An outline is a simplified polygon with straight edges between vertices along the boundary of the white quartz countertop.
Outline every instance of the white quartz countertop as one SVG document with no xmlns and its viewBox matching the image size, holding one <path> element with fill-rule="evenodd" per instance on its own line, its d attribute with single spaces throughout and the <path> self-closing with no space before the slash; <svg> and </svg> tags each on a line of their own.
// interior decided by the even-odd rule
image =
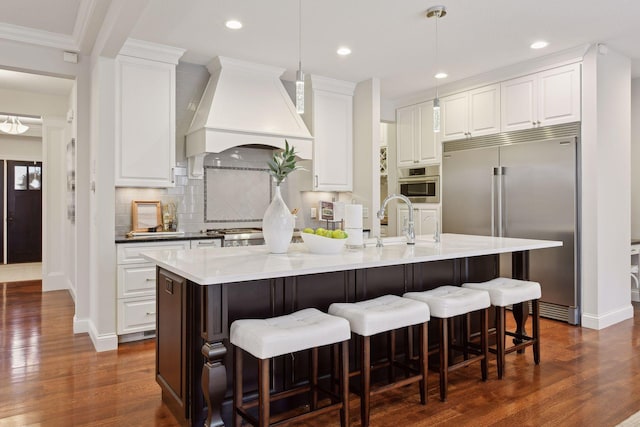
<svg viewBox="0 0 640 427">
<path fill-rule="evenodd" d="M 257 246 L 146 251 L 142 255 L 159 266 L 200 285 L 225 283 L 359 269 L 470 257 L 548 248 L 562 246 L 562 241 L 537 240 L 452 234 L 442 234 L 440 243 L 433 242 L 432 236 L 417 236 L 415 245 L 411 246 L 392 238 L 382 247 L 376 247 L 374 243 L 363 248 L 353 249 L 346 248 L 338 254 L 311 254 L 303 243 L 291 244 L 286 254 L 271 254 L 264 245 Z"/>
</svg>

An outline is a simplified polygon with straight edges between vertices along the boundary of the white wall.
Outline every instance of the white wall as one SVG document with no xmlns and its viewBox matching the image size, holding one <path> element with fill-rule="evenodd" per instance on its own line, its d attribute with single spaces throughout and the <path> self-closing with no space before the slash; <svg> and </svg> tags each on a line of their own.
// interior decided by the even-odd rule
<svg viewBox="0 0 640 427">
<path fill-rule="evenodd" d="M 636 78 L 631 81 L 631 236 L 635 239 L 640 239 L 640 78 Z"/>
<path fill-rule="evenodd" d="M 380 143 L 380 83 L 378 79 L 374 78 L 356 84 L 354 95 L 354 123 L 353 190 L 351 198 L 362 204 L 364 208 L 369 210 L 363 221 L 363 228 L 371 230 L 371 236 L 378 236 L 380 232 L 380 223 L 376 214 L 380 207 L 379 149 Z"/>
<path fill-rule="evenodd" d="M 4 134 L 0 134 L 0 159 L 11 160 L 42 161 L 42 139 L 38 137 L 23 137 Z"/>
<path fill-rule="evenodd" d="M 630 60 L 610 50 L 600 50 L 598 46 L 593 46 L 586 54 L 583 62 L 582 137 L 581 145 L 582 173 L 582 259 L 582 325 L 589 328 L 601 329 L 633 316 L 633 309 L 630 302 L 629 272 L 630 216 L 631 175 L 630 170 Z"/>
</svg>

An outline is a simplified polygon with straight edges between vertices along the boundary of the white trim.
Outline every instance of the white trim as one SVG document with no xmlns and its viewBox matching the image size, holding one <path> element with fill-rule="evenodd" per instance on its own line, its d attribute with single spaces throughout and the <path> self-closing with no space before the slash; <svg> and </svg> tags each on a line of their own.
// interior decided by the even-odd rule
<svg viewBox="0 0 640 427">
<path fill-rule="evenodd" d="M 79 46 L 80 46 L 86 35 L 88 28 L 89 30 L 90 19 L 95 9 L 98 0 L 82 0 L 80 4 L 78 9 L 72 37 L 75 43 L 78 47 L 76 50 L 79 50 Z"/>
<path fill-rule="evenodd" d="M 592 315 L 587 313 L 583 313 L 582 318 L 581 325 L 586 328 L 600 330 L 625 320 L 633 318 L 633 307 L 630 303 L 629 305 L 607 313 L 601 316 Z"/>
<path fill-rule="evenodd" d="M 61 272 L 55 272 L 46 275 L 45 277 L 43 274 L 42 283 L 42 292 L 54 291 L 59 290 L 68 290 L 66 276 Z"/>
<path fill-rule="evenodd" d="M 72 51 L 79 51 L 79 46 L 78 41 L 71 36 L 47 31 L 30 29 L 23 27 L 0 22 L 0 38 L 21 42 Z"/>
<path fill-rule="evenodd" d="M 89 325 L 89 319 L 78 319 L 76 315 L 74 315 L 73 320 L 73 333 L 76 334 L 84 333 L 88 333 L 90 328 Z"/>
<path fill-rule="evenodd" d="M 104 334 L 100 334 L 96 331 L 95 326 L 92 322 L 89 322 L 89 335 L 96 351 L 97 352 L 109 351 L 113 350 L 117 350 L 118 346 L 118 336 L 114 333 Z"/>
<path fill-rule="evenodd" d="M 180 58 L 186 50 L 169 46 L 144 41 L 128 38 L 120 50 L 119 54 L 129 56 L 173 64 L 178 64 Z"/>
</svg>

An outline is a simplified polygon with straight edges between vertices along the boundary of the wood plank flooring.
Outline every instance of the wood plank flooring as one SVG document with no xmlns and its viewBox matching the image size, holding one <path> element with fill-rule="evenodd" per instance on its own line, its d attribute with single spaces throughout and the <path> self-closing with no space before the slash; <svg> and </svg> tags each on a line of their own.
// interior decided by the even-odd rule
<svg viewBox="0 0 640 427">
<path fill-rule="evenodd" d="M 640 409 L 640 311 L 635 307 L 636 318 L 600 331 L 588 330 L 549 320 L 541 320 L 542 349 L 540 366 L 534 366 L 530 348 L 525 355 L 508 354 L 505 377 L 502 381 L 496 380 L 495 359 L 491 358 L 488 382 L 480 382 L 479 367 L 473 366 L 454 372 L 450 378 L 448 403 L 438 401 L 437 373 L 431 372 L 429 378 L 429 403 L 425 406 L 419 405 L 417 384 L 372 398 L 371 426 L 614 426 Z M 120 345 L 117 351 L 95 353 L 88 335 L 72 333 L 73 302 L 67 291 L 41 292 L 40 281 L 0 284 L 0 426 L 19 426 L 40 425 L 61 426 L 176 426 L 177 422 L 161 401 L 160 390 L 154 379 L 155 348 L 153 340 Z M 303 424 L 308 427 L 339 426 L 334 413 Z M 352 425 L 359 426 L 359 404 L 353 394 L 350 406 Z"/>
</svg>

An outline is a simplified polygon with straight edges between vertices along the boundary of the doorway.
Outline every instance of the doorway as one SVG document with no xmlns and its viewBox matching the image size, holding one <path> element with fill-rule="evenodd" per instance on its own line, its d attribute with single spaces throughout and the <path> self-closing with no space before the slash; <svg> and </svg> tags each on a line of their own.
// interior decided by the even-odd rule
<svg viewBox="0 0 640 427">
<path fill-rule="evenodd" d="M 33 262 L 41 262 L 42 258 L 42 162 L 32 161 L 17 161 L 7 160 L 6 165 L 6 204 L 6 260 L 7 264 Z"/>
</svg>

